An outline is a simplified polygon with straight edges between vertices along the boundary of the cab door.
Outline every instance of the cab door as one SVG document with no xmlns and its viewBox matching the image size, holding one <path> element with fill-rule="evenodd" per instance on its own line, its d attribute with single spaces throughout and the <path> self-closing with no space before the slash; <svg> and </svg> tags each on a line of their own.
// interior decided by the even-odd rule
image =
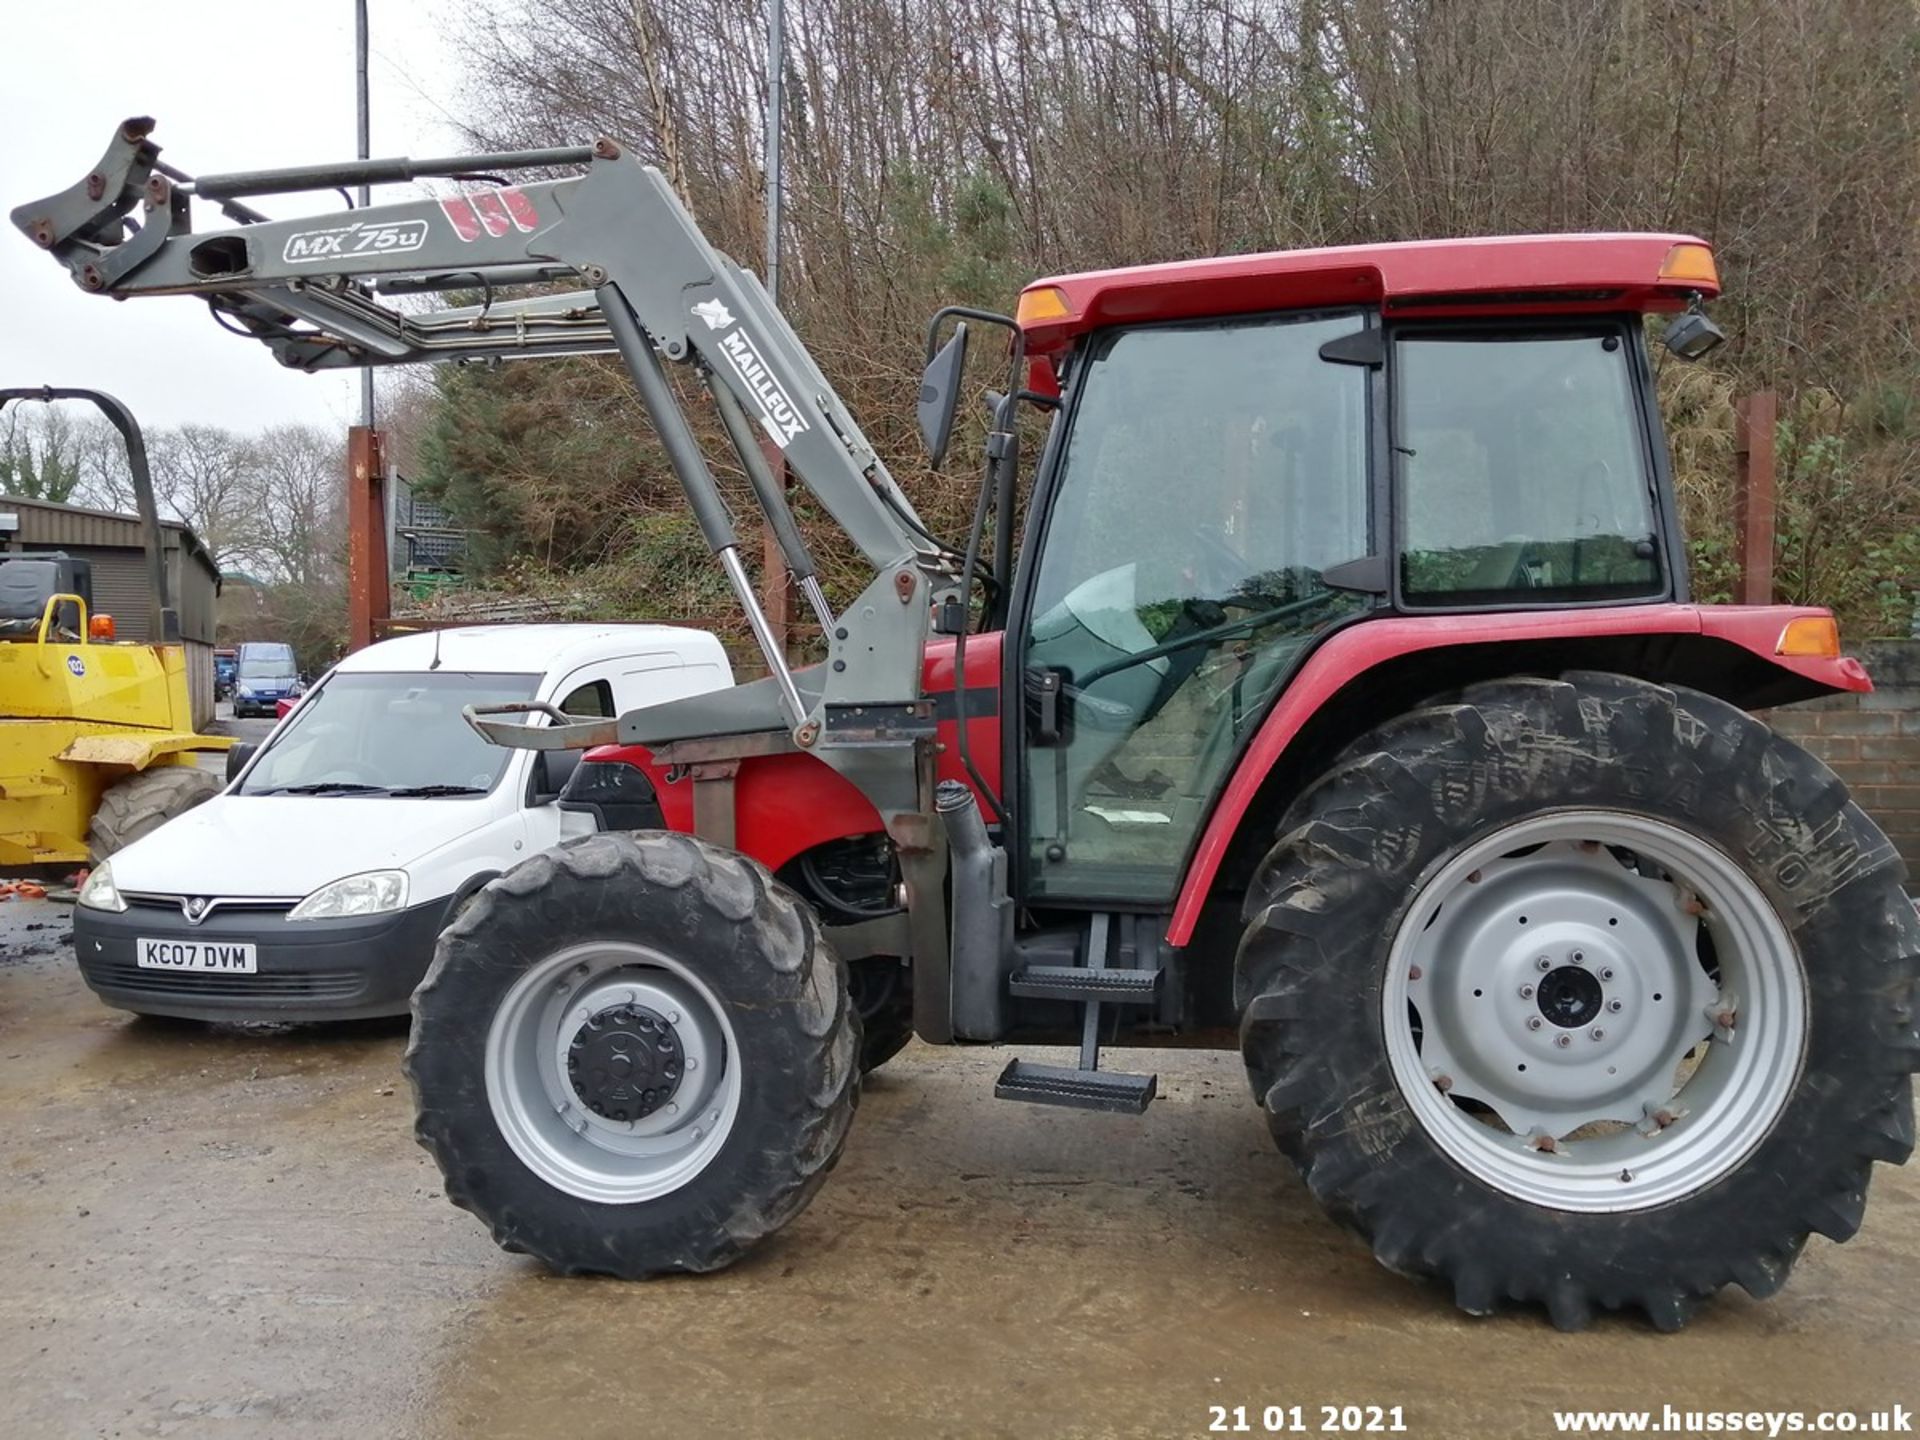
<svg viewBox="0 0 1920 1440">
<path fill-rule="evenodd" d="M 1370 483 L 1374 369 L 1322 356 L 1322 347 L 1378 324 L 1376 316 L 1356 311 L 1149 326 L 1099 333 L 1076 360 L 1067 429 L 1047 477 L 1014 630 L 1013 677 L 1023 705 L 1016 742 L 1018 865 L 1025 900 L 1152 907 L 1171 902 L 1189 850 L 1241 747 L 1316 637 L 1373 604 L 1371 597 L 1327 584 L 1327 570 L 1371 555 Z"/>
</svg>

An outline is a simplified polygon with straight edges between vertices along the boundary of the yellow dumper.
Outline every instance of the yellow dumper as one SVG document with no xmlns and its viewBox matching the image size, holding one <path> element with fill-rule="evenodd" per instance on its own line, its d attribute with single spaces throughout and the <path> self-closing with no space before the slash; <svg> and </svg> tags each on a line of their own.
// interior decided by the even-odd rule
<svg viewBox="0 0 1920 1440">
<path fill-rule="evenodd" d="M 0 872 L 24 866 L 96 862 L 220 790 L 220 778 L 196 766 L 193 752 L 225 751 L 233 740 L 194 733 L 178 615 L 169 602 L 159 518 L 140 430 L 124 404 L 98 391 L 38 387 L 0 390 L 0 401 L 82 399 L 97 404 L 124 437 L 147 549 L 155 644 L 114 643 L 111 617 L 90 613 L 90 580 L 85 562 L 54 554 L 14 555 L 0 561 Z"/>
</svg>

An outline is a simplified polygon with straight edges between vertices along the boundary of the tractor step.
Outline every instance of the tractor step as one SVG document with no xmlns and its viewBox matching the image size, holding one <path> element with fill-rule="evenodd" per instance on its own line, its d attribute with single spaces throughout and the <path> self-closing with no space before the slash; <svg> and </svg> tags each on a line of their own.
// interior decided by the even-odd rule
<svg viewBox="0 0 1920 1440">
<path fill-rule="evenodd" d="M 1010 1062 L 997 1081 L 994 1092 L 997 1098 L 1115 1113 L 1142 1114 L 1156 1095 L 1157 1076 L 1117 1073 L 1033 1064 L 1016 1059 Z"/>
<path fill-rule="evenodd" d="M 1162 970 L 1097 969 L 1068 965 L 1030 965 L 1012 975 L 1008 983 L 1009 993 L 1019 996 L 1126 1004 L 1153 1004 L 1158 1000 Z"/>
</svg>

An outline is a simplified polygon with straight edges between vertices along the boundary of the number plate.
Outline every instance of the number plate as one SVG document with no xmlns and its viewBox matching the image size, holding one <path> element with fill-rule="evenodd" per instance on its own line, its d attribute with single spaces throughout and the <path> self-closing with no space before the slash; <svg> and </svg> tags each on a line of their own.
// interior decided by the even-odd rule
<svg viewBox="0 0 1920 1440">
<path fill-rule="evenodd" d="M 143 938 L 136 940 L 136 963 L 141 968 L 197 972 L 257 974 L 257 951 L 254 943 Z"/>
</svg>

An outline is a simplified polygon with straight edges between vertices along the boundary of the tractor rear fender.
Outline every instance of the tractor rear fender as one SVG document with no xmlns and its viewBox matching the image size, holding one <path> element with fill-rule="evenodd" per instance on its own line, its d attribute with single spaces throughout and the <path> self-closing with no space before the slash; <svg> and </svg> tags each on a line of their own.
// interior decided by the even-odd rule
<svg viewBox="0 0 1920 1440">
<path fill-rule="evenodd" d="M 1778 654 L 1790 621 L 1828 618 L 1827 610 L 1785 606 L 1749 607 L 1667 604 L 1594 609 L 1388 617 L 1358 621 L 1331 633 L 1301 666 L 1247 744 L 1195 847 L 1166 934 L 1172 946 L 1187 945 L 1211 894 L 1240 887 L 1271 843 L 1285 807 L 1355 739 L 1393 716 L 1469 684 L 1508 675 L 1555 675 L 1574 670 L 1604 670 L 1699 689 L 1750 710 L 1832 693 L 1872 689 L 1866 669 L 1853 657 Z"/>
</svg>

